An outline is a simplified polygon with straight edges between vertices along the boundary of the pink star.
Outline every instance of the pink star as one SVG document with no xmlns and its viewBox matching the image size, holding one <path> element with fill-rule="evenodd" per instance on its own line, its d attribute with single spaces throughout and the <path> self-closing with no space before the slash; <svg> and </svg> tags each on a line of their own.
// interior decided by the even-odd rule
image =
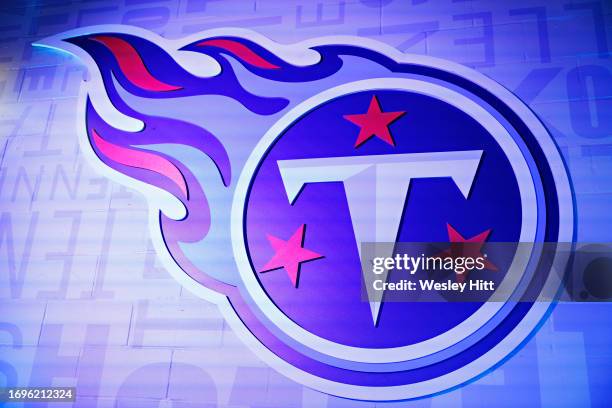
<svg viewBox="0 0 612 408">
<path fill-rule="evenodd" d="M 354 147 L 356 148 L 374 136 L 384 141 L 392 146 L 396 146 L 387 126 L 406 113 L 405 111 L 389 112 L 382 112 L 377 96 L 373 96 L 367 112 L 363 114 L 358 114 L 344 115 L 344 118 L 360 127 L 360 131 Z"/>
<path fill-rule="evenodd" d="M 304 243 L 305 223 L 299 227 L 287 241 L 281 239 L 268 234 L 267 238 L 276 252 L 259 273 L 263 273 L 282 268 L 285 269 L 295 288 L 297 288 L 299 279 L 300 263 L 322 258 L 323 256 L 317 253 L 303 247 Z"/>
<path fill-rule="evenodd" d="M 473 258 L 484 257 L 481 251 L 491 231 L 491 229 L 482 232 L 470 238 L 465 238 L 456 230 L 452 227 L 450 223 L 447 223 L 447 230 L 451 246 L 439 255 L 444 258 L 449 257 L 455 258 L 460 257 L 469 257 Z M 493 271 L 497 271 L 498 270 L 497 266 L 487 259 L 484 260 L 485 269 Z M 462 283 L 467 279 L 469 271 L 466 271 L 461 274 L 456 274 L 456 281 Z"/>
</svg>

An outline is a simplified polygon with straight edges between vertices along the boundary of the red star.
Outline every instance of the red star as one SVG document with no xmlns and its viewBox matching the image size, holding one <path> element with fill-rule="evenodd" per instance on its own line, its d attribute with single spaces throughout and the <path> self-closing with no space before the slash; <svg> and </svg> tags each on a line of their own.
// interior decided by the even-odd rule
<svg viewBox="0 0 612 408">
<path fill-rule="evenodd" d="M 485 269 L 493 271 L 497 271 L 499 269 L 483 255 L 481 250 L 491 231 L 491 228 L 468 239 L 465 238 L 448 223 L 447 224 L 447 228 L 449 239 L 451 246 L 440 254 L 439 256 L 444 258 L 449 257 L 455 258 L 460 257 L 469 257 L 474 258 L 483 257 L 484 261 Z M 463 273 L 456 273 L 456 282 L 464 282 L 467 278 L 468 272 L 467 270 Z"/>
<path fill-rule="evenodd" d="M 294 286 L 297 288 L 299 279 L 300 263 L 322 258 L 323 256 L 310 250 L 303 248 L 305 229 L 306 226 L 304 224 L 299 227 L 287 241 L 278 238 L 267 234 L 267 238 L 276 252 L 273 256 L 259 272 L 262 273 L 282 268 L 285 269 Z"/>
<path fill-rule="evenodd" d="M 377 97 L 373 95 L 367 113 L 361 114 L 344 115 L 345 119 L 355 124 L 361 128 L 357 139 L 355 143 L 355 149 L 374 136 L 376 136 L 392 146 L 396 146 L 387 126 L 406 113 L 405 111 L 391 112 L 382 112 Z"/>
</svg>

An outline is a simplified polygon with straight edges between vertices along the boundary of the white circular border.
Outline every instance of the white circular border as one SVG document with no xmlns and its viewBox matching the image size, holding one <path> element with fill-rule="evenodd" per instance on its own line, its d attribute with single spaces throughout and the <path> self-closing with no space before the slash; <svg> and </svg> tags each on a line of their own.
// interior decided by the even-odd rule
<svg viewBox="0 0 612 408">
<path fill-rule="evenodd" d="M 196 33 L 181 39 L 167 39 L 142 28 L 114 24 L 82 27 L 43 39 L 34 44 L 67 52 L 80 58 L 86 65 L 90 74 L 99 79 L 99 72 L 95 63 L 88 54 L 78 47 L 62 41 L 66 38 L 99 32 L 112 32 L 136 35 L 149 40 L 168 50 L 178 50 L 183 46 L 204 38 L 227 35 L 240 37 L 260 43 L 290 62 L 300 66 L 300 55 L 313 52 L 312 47 L 323 45 L 348 45 L 372 50 L 397 62 L 433 68 L 453 74 L 479 85 L 501 100 L 518 115 L 537 140 L 548 161 L 555 183 L 559 208 L 559 242 L 572 242 L 574 234 L 574 220 L 573 197 L 568 176 L 562 159 L 556 145 L 543 125 L 531 110 L 511 92 L 490 78 L 472 69 L 450 61 L 428 56 L 404 53 L 382 42 L 366 38 L 350 36 L 332 36 L 315 38 L 291 45 L 279 44 L 252 30 L 228 28 L 214 29 Z M 442 392 L 466 383 L 498 364 L 520 345 L 533 331 L 549 309 L 551 302 L 539 302 L 534 304 L 518 326 L 490 351 L 471 363 L 443 376 L 418 383 L 397 386 L 371 387 L 340 383 L 315 376 L 288 363 L 277 356 L 256 338 L 235 312 L 227 297 L 203 286 L 186 274 L 174 260 L 166 247 L 163 235 L 159 225 L 159 212 L 162 207 L 153 202 L 148 202 L 151 238 L 159 258 L 174 279 L 195 295 L 215 303 L 236 334 L 255 354 L 280 373 L 297 382 L 322 392 L 352 399 L 376 401 L 391 401 L 417 398 Z M 85 103 L 89 95 L 99 94 L 104 85 L 98 79 L 81 87 L 77 117 L 76 128 L 81 148 L 90 165 L 110 179 L 135 189 L 148 196 L 149 189 L 112 171 L 99 161 L 88 143 L 85 121 Z M 542 292 L 547 293 L 559 287 L 560 279 L 548 279 Z M 112 125 L 122 129 L 123 118 L 112 115 Z"/>
<path fill-rule="evenodd" d="M 320 353 L 344 360 L 365 363 L 392 363 L 413 360 L 442 351 L 471 335 L 494 316 L 504 306 L 502 302 L 485 303 L 471 316 L 456 326 L 435 337 L 411 345 L 381 349 L 365 348 L 343 345 L 313 334 L 295 323 L 276 306 L 263 289 L 253 271 L 247 254 L 243 228 L 246 201 L 251 181 L 262 159 L 270 147 L 287 128 L 304 115 L 332 99 L 357 92 L 377 90 L 398 90 L 416 93 L 436 98 L 466 113 L 479 123 L 491 134 L 507 156 L 517 180 L 521 199 L 522 221 L 519 242 L 534 242 L 537 227 L 530 221 L 537 217 L 536 195 L 532 177 L 524 157 L 510 133 L 484 108 L 460 93 L 439 85 L 420 80 L 403 78 L 374 78 L 343 84 L 326 90 L 304 101 L 288 112 L 270 128 L 255 147 L 245 164 L 237 182 L 232 206 L 231 229 L 234 255 L 242 281 L 252 299 L 251 304 L 256 307 L 279 329 L 286 335 L 302 345 Z M 509 270 L 509 276 L 521 276 L 526 269 L 528 260 L 522 257 L 514 260 Z M 518 283 L 520 279 L 505 279 L 500 287 L 501 293 L 511 293 L 510 283 Z"/>
</svg>

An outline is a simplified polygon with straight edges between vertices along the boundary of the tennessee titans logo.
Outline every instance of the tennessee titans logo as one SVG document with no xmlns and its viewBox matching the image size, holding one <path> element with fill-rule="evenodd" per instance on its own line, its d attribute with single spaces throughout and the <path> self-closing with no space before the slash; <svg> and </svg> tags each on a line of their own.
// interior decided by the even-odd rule
<svg viewBox="0 0 612 408">
<path fill-rule="evenodd" d="M 320 391 L 349 398 L 371 400 L 401 400 L 433 395 L 466 384 L 500 365 L 530 338 L 551 310 L 552 302 L 385 302 L 385 297 L 362 299 L 361 244 L 368 242 L 510 242 L 514 243 L 571 242 L 573 237 L 573 202 L 567 173 L 553 140 L 537 117 L 508 90 L 477 72 L 444 60 L 404 54 L 384 44 L 362 38 L 329 37 L 283 46 L 251 31 L 232 29 L 212 30 L 178 40 L 168 40 L 143 30 L 119 26 L 100 26 L 81 29 L 42 40 L 38 45 L 64 50 L 78 57 L 88 67 L 77 126 L 83 151 L 106 176 L 140 191 L 149 199 L 151 235 L 160 258 L 176 279 L 199 296 L 216 303 L 236 333 L 268 364 L 292 379 Z M 541 261 L 535 252 L 527 262 L 509 262 L 516 290 L 535 273 Z M 556 274 L 538 276 L 536 291 L 559 284 Z M 485 266 L 493 271 L 499 266 L 489 261 Z"/>
</svg>

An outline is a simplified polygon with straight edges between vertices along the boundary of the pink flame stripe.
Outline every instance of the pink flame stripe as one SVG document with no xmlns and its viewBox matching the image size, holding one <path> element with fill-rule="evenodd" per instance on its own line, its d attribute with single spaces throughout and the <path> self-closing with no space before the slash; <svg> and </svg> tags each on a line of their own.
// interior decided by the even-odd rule
<svg viewBox="0 0 612 408">
<path fill-rule="evenodd" d="M 171 91 L 182 89 L 182 87 L 171 85 L 160 81 L 151 75 L 137 51 L 126 41 L 120 38 L 107 36 L 95 36 L 92 39 L 105 45 L 113 54 L 117 60 L 120 68 L 127 79 L 135 85 L 145 90 L 158 92 Z"/>
<path fill-rule="evenodd" d="M 149 170 L 164 176 L 169 179 L 178 186 L 185 198 L 188 198 L 187 187 L 183 175 L 177 167 L 168 160 L 160 156 L 145 151 L 137 150 L 133 150 L 113 144 L 105 140 L 97 133 L 95 129 L 92 129 L 93 141 L 100 152 L 117 163 L 132 167 Z"/>
<path fill-rule="evenodd" d="M 280 67 L 271 63 L 255 53 L 245 45 L 235 41 L 224 39 L 214 39 L 200 42 L 196 46 L 211 46 L 221 48 L 233 54 L 244 61 L 254 66 L 265 69 L 278 69 Z"/>
</svg>

